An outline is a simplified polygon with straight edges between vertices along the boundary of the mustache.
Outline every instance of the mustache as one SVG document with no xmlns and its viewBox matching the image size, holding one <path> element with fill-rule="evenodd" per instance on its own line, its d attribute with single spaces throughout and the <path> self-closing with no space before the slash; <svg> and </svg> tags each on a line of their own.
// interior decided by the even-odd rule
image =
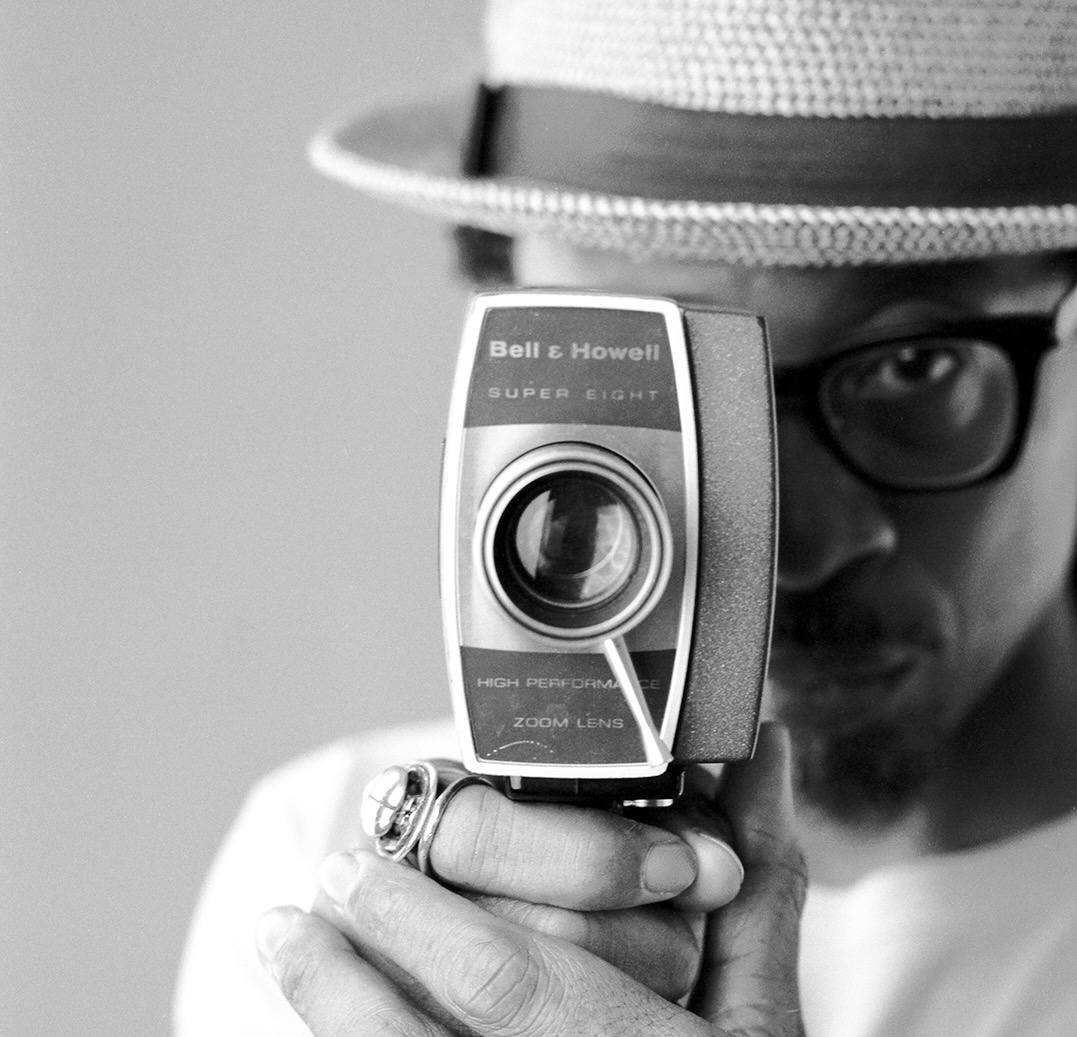
<svg viewBox="0 0 1077 1037">
<path fill-rule="evenodd" d="M 897 643 L 926 648 L 937 647 L 938 637 L 914 619 L 895 612 L 876 602 L 866 602 L 853 597 L 824 592 L 800 594 L 778 593 L 775 604 L 772 640 L 775 645 L 807 649 L 820 649 L 889 644 Z"/>
</svg>

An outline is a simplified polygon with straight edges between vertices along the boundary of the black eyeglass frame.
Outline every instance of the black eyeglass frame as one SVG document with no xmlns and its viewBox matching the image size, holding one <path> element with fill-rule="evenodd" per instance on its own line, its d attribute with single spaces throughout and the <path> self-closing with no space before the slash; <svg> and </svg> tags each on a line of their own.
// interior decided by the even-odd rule
<svg viewBox="0 0 1077 1037">
<path fill-rule="evenodd" d="M 773 380 L 776 404 L 789 406 L 793 401 L 815 433 L 847 467 L 868 484 L 888 492 L 915 494 L 945 492 L 968 488 L 1001 477 L 1013 468 L 1023 451 L 1036 393 L 1039 369 L 1044 355 L 1059 345 L 1054 329 L 1056 313 L 1046 314 L 1019 314 L 975 317 L 904 325 L 846 339 L 835 353 L 803 364 L 775 370 Z M 968 480 L 933 486 L 919 486 L 889 482 L 866 470 L 847 451 L 827 417 L 823 401 L 823 390 L 826 377 L 833 368 L 857 354 L 887 346 L 897 346 L 941 338 L 974 339 L 1000 348 L 1007 356 L 1015 375 L 1017 386 L 1017 412 L 1014 432 L 1009 447 L 994 466 Z"/>
</svg>

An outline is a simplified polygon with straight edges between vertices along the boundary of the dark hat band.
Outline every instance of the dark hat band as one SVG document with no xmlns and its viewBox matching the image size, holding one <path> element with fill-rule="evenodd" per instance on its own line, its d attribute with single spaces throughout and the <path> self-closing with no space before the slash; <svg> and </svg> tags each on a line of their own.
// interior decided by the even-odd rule
<svg viewBox="0 0 1077 1037">
<path fill-rule="evenodd" d="M 469 174 L 519 178 L 589 191 L 657 199 L 824 206 L 1012 207 L 1026 205 L 1065 205 L 1077 202 L 1077 110 L 1031 116 L 975 118 L 783 117 L 684 110 L 595 93 L 543 87 L 508 86 L 495 90 L 482 87 L 465 168 Z"/>
</svg>

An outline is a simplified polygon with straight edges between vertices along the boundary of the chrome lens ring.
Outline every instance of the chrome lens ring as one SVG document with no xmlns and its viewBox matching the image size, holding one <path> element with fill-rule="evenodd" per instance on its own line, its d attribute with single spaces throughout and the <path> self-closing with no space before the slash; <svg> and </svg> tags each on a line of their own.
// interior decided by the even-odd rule
<svg viewBox="0 0 1077 1037">
<path fill-rule="evenodd" d="M 493 480 L 478 510 L 476 529 L 477 562 L 496 601 L 512 619 L 534 633 L 560 644 L 570 641 L 578 645 L 621 635 L 641 621 L 659 600 L 669 580 L 673 555 L 672 531 L 665 509 L 652 485 L 634 465 L 613 452 L 586 444 L 567 442 L 544 446 L 515 459 Z M 520 576 L 516 546 L 505 546 L 536 496 L 536 490 L 559 480 L 575 480 L 581 485 L 592 485 L 620 507 L 620 515 L 630 514 L 633 527 L 625 541 L 639 550 L 631 572 L 620 578 L 615 561 L 607 566 L 606 582 L 592 600 L 573 602 L 544 594 Z"/>
</svg>

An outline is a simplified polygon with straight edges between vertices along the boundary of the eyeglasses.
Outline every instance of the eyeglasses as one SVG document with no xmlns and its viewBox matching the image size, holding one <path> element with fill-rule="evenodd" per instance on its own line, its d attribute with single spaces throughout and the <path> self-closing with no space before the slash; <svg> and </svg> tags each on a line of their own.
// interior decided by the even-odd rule
<svg viewBox="0 0 1077 1037">
<path fill-rule="evenodd" d="M 1039 366 L 1044 354 L 1056 346 L 1053 315 L 1034 314 L 972 318 L 891 329 L 880 335 L 852 340 L 835 354 L 775 373 L 775 392 L 779 405 L 800 410 L 827 444 L 861 477 L 879 488 L 904 491 L 941 491 L 967 487 L 1003 474 L 1015 464 L 1026 436 Z"/>
</svg>

